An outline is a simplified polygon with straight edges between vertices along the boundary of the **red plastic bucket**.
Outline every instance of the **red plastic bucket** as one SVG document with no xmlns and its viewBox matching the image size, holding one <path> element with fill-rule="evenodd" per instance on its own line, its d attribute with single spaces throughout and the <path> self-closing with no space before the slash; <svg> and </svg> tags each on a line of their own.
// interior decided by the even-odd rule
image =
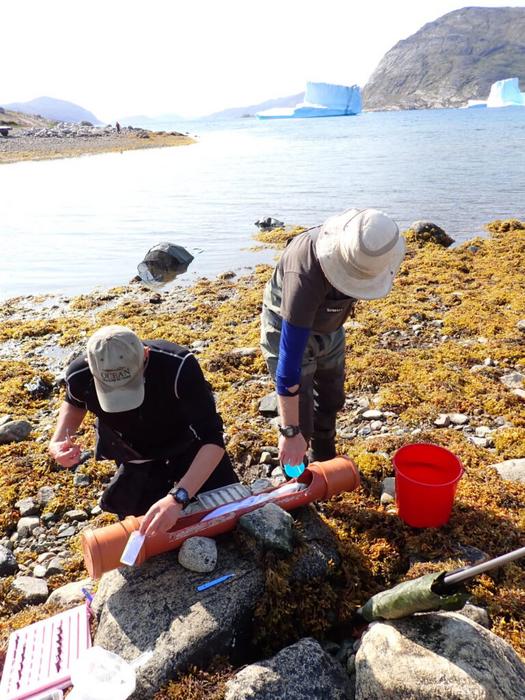
<svg viewBox="0 0 525 700">
<path fill-rule="evenodd" d="M 449 519 L 459 479 L 463 474 L 464 470 L 459 458 L 447 449 L 433 444 L 420 443 L 403 446 L 394 454 L 393 461 L 396 477 L 396 499 L 399 517 L 410 526 L 417 527 L 438 527 L 445 524 Z"/>
</svg>

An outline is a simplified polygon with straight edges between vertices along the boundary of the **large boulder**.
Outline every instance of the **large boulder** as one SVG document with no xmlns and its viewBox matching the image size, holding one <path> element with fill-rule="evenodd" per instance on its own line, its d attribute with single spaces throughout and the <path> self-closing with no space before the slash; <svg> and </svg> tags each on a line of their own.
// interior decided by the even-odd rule
<svg viewBox="0 0 525 700">
<path fill-rule="evenodd" d="M 353 697 L 349 680 L 341 665 L 326 653 L 315 639 L 305 638 L 294 644 L 281 650 L 277 655 L 265 661 L 249 665 L 236 674 L 226 685 L 225 700 L 303 700 L 307 698 L 318 699 L 343 700 Z"/>
<path fill-rule="evenodd" d="M 373 623 L 364 635 L 355 659 L 356 679 L 356 700 L 476 700 L 522 700 L 525 686 L 525 666 L 509 644 L 475 622 L 457 613 L 426 613 L 388 623 Z"/>
<path fill-rule="evenodd" d="M 232 653 L 234 657 L 238 649 L 242 650 L 251 632 L 252 613 L 264 587 L 264 575 L 253 559 L 239 552 L 229 537 L 218 549 L 217 569 L 213 578 L 229 573 L 235 573 L 234 577 L 222 584 L 202 592 L 195 589 L 208 578 L 187 570 L 177 564 L 177 551 L 155 557 L 136 568 L 125 568 L 110 572 L 101 578 L 93 606 L 100 618 L 94 642 L 128 660 L 132 660 L 151 648 L 154 652 L 151 658 L 138 672 L 135 700 L 152 698 L 157 690 L 179 671 L 191 665 L 206 666 L 215 655 Z"/>
</svg>

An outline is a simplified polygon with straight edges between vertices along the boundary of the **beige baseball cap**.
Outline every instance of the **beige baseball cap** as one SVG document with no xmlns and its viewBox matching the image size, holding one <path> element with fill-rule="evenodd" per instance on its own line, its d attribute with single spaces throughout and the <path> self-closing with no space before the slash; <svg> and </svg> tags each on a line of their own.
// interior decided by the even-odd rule
<svg viewBox="0 0 525 700">
<path fill-rule="evenodd" d="M 325 276 L 334 287 L 348 296 L 358 299 L 374 299 L 386 296 L 392 287 L 393 281 L 405 255 L 405 244 L 396 223 L 383 212 L 373 209 L 351 209 L 328 219 L 322 226 L 316 244 L 316 253 Z"/>
<path fill-rule="evenodd" d="M 100 328 L 89 339 L 87 345 L 87 360 L 94 379 L 97 396 L 103 410 L 109 413 L 122 412 L 132 410 L 140 406 L 144 399 L 144 366 L 145 358 L 144 353 L 145 347 L 136 334 L 127 327 L 116 325 L 111 325 Z"/>
</svg>

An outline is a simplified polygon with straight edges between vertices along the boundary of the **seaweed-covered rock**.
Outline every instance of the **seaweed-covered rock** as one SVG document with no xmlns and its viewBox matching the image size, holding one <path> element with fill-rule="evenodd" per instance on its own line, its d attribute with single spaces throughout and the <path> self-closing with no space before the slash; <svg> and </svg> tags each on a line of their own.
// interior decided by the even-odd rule
<svg viewBox="0 0 525 700">
<path fill-rule="evenodd" d="M 373 623 L 363 637 L 356 658 L 356 700 L 476 700 L 491 698 L 501 700 L 522 700 L 525 683 L 525 666 L 510 645 L 480 625 L 457 613 L 427 613 L 389 623 Z"/>
<path fill-rule="evenodd" d="M 449 236 L 442 228 L 431 222 L 419 220 L 412 223 L 408 232 L 407 237 L 420 245 L 423 245 L 430 242 L 444 247 L 448 247 L 454 243 L 454 239 Z"/>
<path fill-rule="evenodd" d="M 150 660 L 138 670 L 134 700 L 151 698 L 158 689 L 178 672 L 193 664 L 204 668 L 215 655 L 231 653 L 238 656 L 245 652 L 251 631 L 253 610 L 263 591 L 263 573 L 252 559 L 241 553 L 230 540 L 218 547 L 218 563 L 217 576 L 232 572 L 236 575 L 222 585 L 200 592 L 195 589 L 203 581 L 202 576 L 178 566 L 176 551 L 155 557 L 140 566 L 112 571 L 102 577 L 94 601 L 94 608 L 100 620 L 94 642 L 128 660 L 132 660 L 148 649 L 153 649 L 154 653 Z"/>
<path fill-rule="evenodd" d="M 273 657 L 267 660 L 247 666 L 226 683 L 225 700 L 294 700 L 302 700 L 306 698 L 324 698 L 332 700 L 344 700 L 352 697 L 350 682 L 341 665 L 330 657 L 322 648 L 317 641 L 311 638 L 305 638 L 294 644 L 283 649 Z"/>
</svg>

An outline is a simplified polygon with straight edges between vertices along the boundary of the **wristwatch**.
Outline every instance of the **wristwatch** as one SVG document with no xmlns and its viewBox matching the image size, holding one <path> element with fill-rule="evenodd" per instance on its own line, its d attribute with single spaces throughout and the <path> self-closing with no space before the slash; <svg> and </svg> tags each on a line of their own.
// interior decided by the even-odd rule
<svg viewBox="0 0 525 700">
<path fill-rule="evenodd" d="M 182 504 L 183 508 L 187 506 L 190 500 L 191 500 L 188 492 L 185 488 L 179 487 L 175 487 L 167 493 L 172 496 L 177 503 Z"/>
<path fill-rule="evenodd" d="M 300 432 L 300 427 L 298 426 L 286 425 L 288 426 L 279 426 L 279 432 L 285 437 L 290 438 L 295 436 L 299 434 Z"/>
</svg>

